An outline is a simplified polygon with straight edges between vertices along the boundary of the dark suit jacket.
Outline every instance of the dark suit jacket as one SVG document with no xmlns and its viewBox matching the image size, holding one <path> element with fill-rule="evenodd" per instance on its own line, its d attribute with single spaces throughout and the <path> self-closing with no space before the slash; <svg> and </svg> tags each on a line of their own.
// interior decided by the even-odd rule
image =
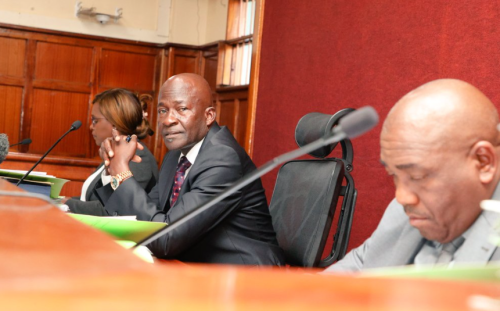
<svg viewBox="0 0 500 311">
<path fill-rule="evenodd" d="M 282 250 L 278 246 L 261 181 L 257 180 L 233 195 L 223 200 L 170 233 L 147 245 L 158 258 L 174 258 L 182 261 L 254 265 L 282 265 L 284 261 Z M 172 223 L 204 203 L 216 196 L 237 180 L 255 169 L 253 162 L 227 129 L 214 124 L 205 138 L 198 155 L 185 180 L 178 198 L 173 207 L 168 204 L 180 151 L 171 151 L 164 157 L 158 183 L 148 195 L 132 177 L 122 183 L 106 203 L 106 209 L 123 215 L 136 214 L 138 219 L 149 220 L 154 215 L 153 221 Z"/>
<path fill-rule="evenodd" d="M 77 198 L 70 199 L 66 202 L 71 212 L 81 214 L 101 216 L 108 216 L 113 214 L 106 210 L 100 200 L 97 190 L 103 187 L 100 174 L 94 178 L 88 188 L 86 194 L 86 201 L 82 201 Z M 130 169 L 136 180 L 141 187 L 147 191 L 150 191 L 156 183 L 158 178 L 158 166 L 154 157 L 146 146 L 142 143 L 144 150 L 137 149 L 136 154 L 141 157 L 142 161 L 140 163 L 130 162 Z M 102 162 L 97 169 L 98 169 L 104 165 Z M 112 191 L 111 189 L 106 191 Z"/>
</svg>

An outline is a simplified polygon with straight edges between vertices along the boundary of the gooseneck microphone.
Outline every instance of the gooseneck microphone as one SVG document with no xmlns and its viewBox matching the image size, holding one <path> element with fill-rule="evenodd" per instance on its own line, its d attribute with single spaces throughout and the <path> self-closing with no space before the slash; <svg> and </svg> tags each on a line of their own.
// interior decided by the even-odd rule
<svg viewBox="0 0 500 311">
<path fill-rule="evenodd" d="M 8 136 L 5 134 L 0 134 L 0 163 L 2 163 L 5 159 L 7 157 L 9 146 Z"/>
<path fill-rule="evenodd" d="M 319 139 L 300 148 L 284 154 L 273 159 L 254 171 L 240 179 L 217 196 L 176 221 L 166 226 L 149 236 L 138 242 L 133 248 L 147 244 L 168 233 L 229 196 L 259 178 L 281 164 L 311 152 L 326 145 L 341 141 L 346 138 L 354 138 L 359 136 L 370 130 L 378 123 L 379 119 L 378 115 L 374 108 L 367 106 L 352 112 L 340 119 L 338 125 L 334 127 L 331 133 Z"/>
<path fill-rule="evenodd" d="M 78 120 L 73 122 L 69 130 L 62 135 L 45 153 L 33 166 L 17 183 L 16 186 L 20 186 L 19 185 L 33 170 L 48 154 L 69 132 L 76 130 L 80 128 L 82 124 L 81 121 Z"/>
<path fill-rule="evenodd" d="M 26 138 L 19 142 L 11 145 L 8 147 L 12 147 L 18 145 L 28 145 L 32 143 L 32 142 L 31 138 Z"/>
</svg>

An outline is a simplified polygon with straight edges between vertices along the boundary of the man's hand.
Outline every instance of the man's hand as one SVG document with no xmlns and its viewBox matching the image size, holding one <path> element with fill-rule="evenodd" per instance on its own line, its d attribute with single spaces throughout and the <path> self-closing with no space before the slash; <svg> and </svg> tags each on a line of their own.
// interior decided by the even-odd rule
<svg viewBox="0 0 500 311">
<path fill-rule="evenodd" d="M 135 154 L 137 148 L 143 151 L 143 146 L 137 142 L 137 135 L 132 135 L 127 142 L 127 136 L 119 135 L 117 130 L 113 129 L 112 132 L 113 136 L 104 140 L 99 151 L 100 156 L 103 160 L 110 175 L 116 175 L 119 173 L 130 170 L 128 164 L 131 160 L 138 163 L 141 162 L 141 158 Z"/>
</svg>

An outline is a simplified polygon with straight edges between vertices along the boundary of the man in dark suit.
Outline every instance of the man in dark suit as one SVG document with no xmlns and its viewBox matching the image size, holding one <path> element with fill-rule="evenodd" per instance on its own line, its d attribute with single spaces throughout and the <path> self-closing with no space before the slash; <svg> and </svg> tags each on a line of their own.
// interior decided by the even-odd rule
<svg viewBox="0 0 500 311">
<path fill-rule="evenodd" d="M 102 145 L 101 152 L 106 159 L 110 173 L 115 176 L 114 182 L 115 191 L 106 201 L 106 209 L 121 215 L 134 214 L 141 220 L 151 220 L 172 223 L 216 196 L 233 183 L 256 168 L 249 157 L 225 127 L 220 128 L 215 121 L 216 113 L 212 103 L 211 89 L 206 81 L 200 76 L 193 74 L 181 74 L 172 77 L 164 83 L 160 91 L 158 107 L 158 120 L 159 130 L 169 151 L 163 161 L 158 183 L 149 194 L 142 190 L 134 179 L 130 177 L 129 161 L 134 158 L 134 152 L 137 145 L 135 137 L 128 143 L 123 136 L 116 135 L 112 140 L 108 140 Z M 260 179 L 218 203 L 210 209 L 193 218 L 175 230 L 148 245 L 155 256 L 162 258 L 173 258 L 189 262 L 198 262 L 255 265 L 282 265 L 284 261 L 282 252 L 277 243 L 263 188 Z"/>
</svg>

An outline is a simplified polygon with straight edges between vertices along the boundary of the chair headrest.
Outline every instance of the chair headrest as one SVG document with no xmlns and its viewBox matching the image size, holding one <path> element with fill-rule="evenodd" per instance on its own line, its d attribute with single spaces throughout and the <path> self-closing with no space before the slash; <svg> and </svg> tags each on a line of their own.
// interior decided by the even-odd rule
<svg viewBox="0 0 500 311">
<path fill-rule="evenodd" d="M 355 110 L 351 108 L 345 108 L 332 115 L 315 112 L 307 114 L 300 119 L 295 130 L 295 139 L 298 146 L 302 147 L 322 137 L 331 133 L 333 127 L 337 125 L 340 119 L 349 113 Z M 337 143 L 333 143 L 308 153 L 312 156 L 318 158 L 326 158 L 332 151 L 336 147 Z"/>
</svg>

